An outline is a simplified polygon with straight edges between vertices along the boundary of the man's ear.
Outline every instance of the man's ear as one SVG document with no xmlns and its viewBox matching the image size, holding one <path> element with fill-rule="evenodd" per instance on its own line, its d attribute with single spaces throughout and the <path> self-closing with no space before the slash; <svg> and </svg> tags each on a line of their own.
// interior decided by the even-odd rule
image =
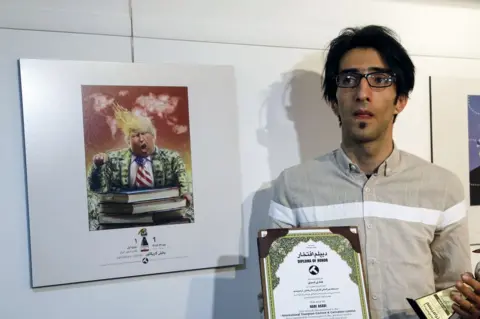
<svg viewBox="0 0 480 319">
<path fill-rule="evenodd" d="M 405 95 L 400 95 L 399 97 L 398 95 L 397 101 L 395 105 L 395 107 L 394 114 L 397 115 L 403 111 L 406 106 L 408 101 L 408 97 Z"/>
</svg>

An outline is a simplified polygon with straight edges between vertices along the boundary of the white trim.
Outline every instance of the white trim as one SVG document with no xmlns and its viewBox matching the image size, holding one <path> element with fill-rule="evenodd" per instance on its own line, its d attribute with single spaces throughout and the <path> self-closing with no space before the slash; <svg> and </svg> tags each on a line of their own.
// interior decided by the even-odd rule
<svg viewBox="0 0 480 319">
<path fill-rule="evenodd" d="M 439 222 L 441 215 L 441 211 L 432 209 L 417 207 L 408 206 L 377 202 L 365 202 L 365 216 L 399 220 L 407 222 L 420 223 L 433 226 L 436 226 Z"/>
<path fill-rule="evenodd" d="M 363 218 L 362 206 L 362 202 L 352 202 L 350 203 L 346 203 L 330 205 L 320 206 L 303 207 L 295 209 L 294 208 L 294 212 L 297 217 L 299 223 L 322 222 L 354 218 Z"/>
<path fill-rule="evenodd" d="M 293 225 L 297 225 L 297 223 L 296 218 L 294 213 L 291 209 L 276 202 L 272 200 L 270 203 L 269 212 L 270 217 L 282 222 Z"/>
<path fill-rule="evenodd" d="M 443 213 L 443 218 L 441 221 L 440 228 L 443 229 L 459 221 L 467 216 L 467 208 L 466 204 L 464 201 L 460 202 L 448 209 Z"/>
<path fill-rule="evenodd" d="M 466 207 L 465 202 L 461 202 L 452 207 L 444 212 L 437 210 L 425 208 L 400 205 L 372 201 L 344 203 L 331 205 L 304 207 L 292 209 L 271 201 L 269 212 L 270 216 L 282 222 L 294 225 L 308 223 L 326 222 L 335 220 L 354 219 L 373 217 L 377 218 L 398 220 L 406 222 L 419 223 L 432 226 L 437 226 L 442 229 L 457 222 L 466 216 Z"/>
<path fill-rule="evenodd" d="M 297 217 L 300 223 L 321 222 L 354 218 L 362 218 L 373 217 L 387 219 L 394 219 L 407 222 L 422 223 L 427 225 L 436 226 L 439 222 L 441 215 L 441 211 L 431 209 L 398 205 L 387 203 L 368 201 L 363 203 L 358 202 L 321 206 L 305 207 L 294 209 L 294 213 Z"/>
</svg>

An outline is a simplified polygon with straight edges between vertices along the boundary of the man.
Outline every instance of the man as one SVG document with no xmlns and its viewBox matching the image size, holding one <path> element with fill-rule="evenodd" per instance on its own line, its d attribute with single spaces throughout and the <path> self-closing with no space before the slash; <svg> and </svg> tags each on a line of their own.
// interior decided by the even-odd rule
<svg viewBox="0 0 480 319">
<path fill-rule="evenodd" d="M 189 192 L 188 181 L 184 161 L 177 152 L 166 149 L 161 149 L 156 146 L 156 130 L 150 118 L 128 112 L 117 107 L 116 112 L 117 124 L 123 131 L 128 147 L 112 151 L 107 154 L 103 153 L 97 154 L 93 157 L 93 164 L 89 172 L 88 180 L 90 191 L 101 193 L 129 190 L 170 187 L 178 187 L 181 195 L 191 204 L 192 198 Z"/>
<path fill-rule="evenodd" d="M 407 53 L 389 29 L 377 26 L 369 26 L 362 28 L 348 28 L 330 43 L 324 70 L 323 95 L 338 118 L 342 134 L 341 147 L 316 159 L 284 170 L 274 182 L 273 191 L 274 195 L 269 212 L 274 227 L 358 226 L 368 283 L 370 312 L 373 318 L 417 318 L 405 298 L 417 298 L 454 284 L 459 274 L 471 269 L 466 211 L 462 184 L 454 174 L 414 155 L 398 149 L 392 136 L 395 119 L 406 107 L 409 95 L 414 86 L 415 68 Z"/>
</svg>

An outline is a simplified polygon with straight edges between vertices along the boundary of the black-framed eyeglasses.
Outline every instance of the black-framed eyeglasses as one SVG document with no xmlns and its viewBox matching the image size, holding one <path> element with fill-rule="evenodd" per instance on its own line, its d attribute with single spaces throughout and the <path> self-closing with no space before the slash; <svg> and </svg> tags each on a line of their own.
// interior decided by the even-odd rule
<svg viewBox="0 0 480 319">
<path fill-rule="evenodd" d="M 371 87 L 379 88 L 383 88 L 391 86 L 395 82 L 396 78 L 394 73 L 389 72 L 379 71 L 364 74 L 356 72 L 342 72 L 336 76 L 336 83 L 338 87 L 345 88 L 354 88 L 358 86 L 363 78 L 367 78 L 366 79 L 368 83 Z"/>
</svg>

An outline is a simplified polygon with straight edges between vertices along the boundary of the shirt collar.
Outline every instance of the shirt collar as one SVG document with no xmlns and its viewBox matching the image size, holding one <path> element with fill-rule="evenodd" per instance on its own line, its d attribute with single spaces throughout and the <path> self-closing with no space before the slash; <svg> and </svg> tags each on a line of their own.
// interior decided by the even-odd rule
<svg viewBox="0 0 480 319">
<path fill-rule="evenodd" d="M 151 155 L 150 155 L 145 158 L 149 161 L 152 161 L 152 156 L 154 154 L 157 152 L 157 148 L 155 145 L 152 155 Z M 133 160 L 134 162 L 137 156 L 130 150 L 131 159 L 131 163 L 133 163 Z"/>
<path fill-rule="evenodd" d="M 399 170 L 401 166 L 401 155 L 399 150 L 395 143 L 394 143 L 392 152 L 387 158 L 377 169 L 377 174 L 380 174 L 384 176 L 389 176 L 393 174 Z M 338 164 L 342 170 L 348 173 L 359 173 L 361 172 L 359 167 L 351 161 L 344 151 L 342 147 L 339 147 L 334 153 L 335 158 Z"/>
<path fill-rule="evenodd" d="M 133 161 L 138 157 L 136 155 L 132 153 L 131 156 L 132 161 Z M 145 159 L 150 160 L 151 160 L 151 156 L 149 155 L 150 156 L 146 156 Z"/>
</svg>

